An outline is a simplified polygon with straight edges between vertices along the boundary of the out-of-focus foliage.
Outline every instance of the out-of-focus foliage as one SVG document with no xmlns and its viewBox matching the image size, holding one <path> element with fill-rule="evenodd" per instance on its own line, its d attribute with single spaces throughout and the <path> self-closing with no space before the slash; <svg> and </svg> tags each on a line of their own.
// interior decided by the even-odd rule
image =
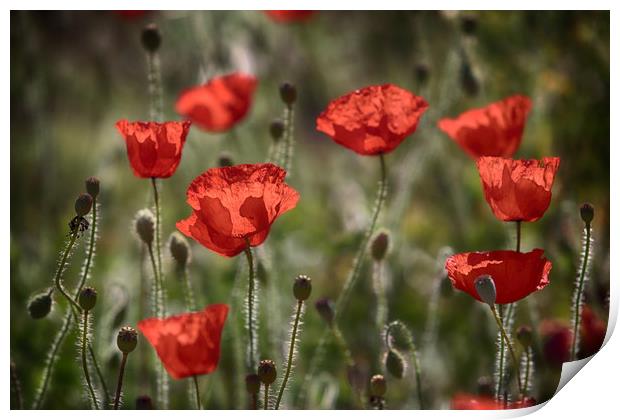
<svg viewBox="0 0 620 420">
<path fill-rule="evenodd" d="M 185 12 L 169 11 L 128 19 L 110 12 L 11 12 L 11 353 L 28 408 L 32 401 L 52 337 L 59 328 L 67 305 L 58 298 L 50 317 L 33 321 L 26 310 L 29 297 L 50 286 L 58 254 L 66 238 L 74 200 L 89 175 L 101 178 L 99 243 L 91 281 L 101 295 L 94 313 L 94 339 L 110 389 L 114 384 L 120 357 L 114 342 L 118 327 L 137 324 L 141 248 L 131 231 L 133 214 L 151 203 L 150 181 L 134 178 L 128 163 L 124 142 L 113 126 L 118 119 L 148 119 L 148 96 L 145 55 L 139 41 L 142 26 L 156 21 L 164 37 L 161 49 L 165 118 L 175 120 L 174 102 L 180 90 L 232 69 L 253 73 L 259 78 L 254 104 L 247 118 L 229 134 L 207 134 L 192 126 L 177 173 L 162 183 L 164 241 L 174 229 L 174 222 L 190 214 L 184 199 L 187 184 L 204 170 L 215 165 L 221 151 L 229 151 L 236 163 L 265 161 L 270 143 L 268 124 L 284 110 L 276 88 L 285 79 L 296 84 L 299 92 L 295 115 L 296 150 L 290 182 L 302 195 L 297 208 L 279 219 L 258 255 L 268 269 L 262 277 L 260 355 L 282 364 L 290 314 L 293 308 L 292 283 L 297 274 L 306 273 L 314 279 L 295 374 L 289 383 L 292 396 L 297 394 L 324 326 L 312 303 L 321 296 L 337 298 L 367 222 L 379 173 L 378 160 L 353 154 L 314 130 L 315 118 L 331 99 L 362 86 L 391 82 L 425 97 L 431 106 L 415 134 L 387 157 L 390 194 L 379 224 L 393 232 L 393 246 L 386 263 L 389 320 L 400 319 L 411 328 L 418 346 L 428 407 L 445 409 L 455 392 L 476 392 L 478 377 L 492 375 L 496 327 L 485 306 L 452 289 L 441 276 L 445 247 L 460 251 L 514 248 L 514 226 L 497 222 L 485 202 L 475 164 L 435 126 L 438 119 L 518 93 L 529 95 L 534 103 L 517 157 L 560 156 L 562 160 L 549 210 L 538 223 L 524 224 L 522 249 L 544 248 L 553 265 L 550 286 L 519 304 L 516 323 L 536 326 L 546 317 L 568 320 L 582 228 L 578 206 L 586 200 L 595 205 L 593 271 L 585 299 L 606 320 L 609 273 L 609 12 L 321 12 L 298 24 L 278 24 L 256 11 Z M 191 241 L 193 257 L 189 270 L 199 304 L 229 302 L 234 316 L 224 329 L 222 358 L 217 372 L 202 379 L 204 403 L 207 408 L 245 407 L 244 372 L 234 372 L 233 329 L 241 318 L 241 305 L 230 298 L 239 259 L 222 258 Z M 366 378 L 379 372 L 380 336 L 374 324 L 375 299 L 372 290 L 372 264 L 368 261 L 339 326 Z M 319 377 L 304 391 L 312 408 L 349 408 L 354 406 L 339 349 L 330 343 Z M 44 408 L 86 408 L 73 331 L 64 344 Z M 535 337 L 534 395 L 539 402 L 553 395 L 560 371 L 541 360 L 539 337 Z M 138 356 L 131 354 L 125 381 L 125 406 L 133 408 L 137 395 L 154 393 L 153 380 L 138 373 Z M 416 408 L 414 377 L 388 381 L 387 407 Z M 183 311 L 182 286 L 166 253 L 171 313 Z M 185 382 L 171 381 L 171 408 L 188 407 Z M 64 278 L 71 287 L 77 282 L 84 249 L 79 247 Z M 474 17 L 475 31 L 469 36 L 462 31 L 463 16 Z M 429 302 L 436 302 L 437 313 L 429 314 Z M 424 68 L 429 72 L 426 82 L 419 77 Z"/>
</svg>

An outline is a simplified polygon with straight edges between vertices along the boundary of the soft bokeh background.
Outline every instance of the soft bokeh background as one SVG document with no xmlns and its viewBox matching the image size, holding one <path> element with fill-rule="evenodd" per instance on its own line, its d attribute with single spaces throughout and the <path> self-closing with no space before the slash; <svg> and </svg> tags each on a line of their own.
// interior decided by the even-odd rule
<svg viewBox="0 0 620 420">
<path fill-rule="evenodd" d="M 155 21 L 163 34 L 161 57 L 166 118 L 175 120 L 174 102 L 180 90 L 227 71 L 240 70 L 255 74 L 260 81 L 249 116 L 230 133 L 213 135 L 192 127 L 178 171 L 162 185 L 164 240 L 174 229 L 174 222 L 190 214 L 183 197 L 189 181 L 216 163 L 221 151 L 229 151 L 236 163 L 265 161 L 270 143 L 268 123 L 283 112 L 277 85 L 286 80 L 298 85 L 295 126 L 296 148 L 290 182 L 302 195 L 297 208 L 279 219 L 258 254 L 263 267 L 261 299 L 260 357 L 275 359 L 280 371 L 293 301 L 291 289 L 293 277 L 303 272 L 313 278 L 313 292 L 306 315 L 296 369 L 290 384 L 291 397 L 297 394 L 324 326 L 312 304 L 318 297 L 338 297 L 369 216 L 378 179 L 378 161 L 343 149 L 313 129 L 315 118 L 332 98 L 366 85 L 391 82 L 424 96 L 431 105 L 416 132 L 388 157 L 389 197 L 379 224 L 392 231 L 393 247 L 387 263 L 389 319 L 400 319 L 412 329 L 421 357 L 425 397 L 430 408 L 446 408 L 455 392 L 477 392 L 478 377 L 492 375 L 496 327 L 485 306 L 451 287 L 441 274 L 446 252 L 514 248 L 514 226 L 497 222 L 484 200 L 475 164 L 435 126 L 438 119 L 518 93 L 529 95 L 534 103 L 517 158 L 558 156 L 562 159 L 550 208 L 540 222 L 523 225 L 523 250 L 542 247 L 553 264 L 550 286 L 518 305 L 517 324 L 539 325 L 541 319 L 556 318 L 568 323 L 582 230 L 578 207 L 586 200 L 595 205 L 593 270 L 585 297 L 599 316 L 606 320 L 609 273 L 609 12 L 320 12 L 301 24 L 280 24 L 258 11 L 206 12 L 151 12 L 135 19 L 104 12 L 11 12 L 11 354 L 29 408 L 39 381 L 46 354 L 66 309 L 59 299 L 48 319 L 32 320 L 25 309 L 30 296 L 50 286 L 58 254 L 66 238 L 74 200 L 89 175 L 101 178 L 100 238 L 91 281 L 101 296 L 95 311 L 95 345 L 112 389 L 120 357 L 114 343 L 119 326 L 137 324 L 137 289 L 140 279 L 140 244 L 132 233 L 133 214 L 152 203 L 150 182 L 132 176 L 123 141 L 113 126 L 118 119 L 148 119 L 146 60 L 139 39 L 142 26 Z M 222 358 L 218 372 L 200 379 L 207 408 L 232 408 L 245 406 L 244 373 L 234 370 L 244 350 L 232 344 L 243 314 L 240 302 L 231 298 L 236 270 L 245 270 L 240 258 L 223 258 L 192 242 L 193 260 L 189 271 L 200 304 L 226 302 L 232 305 L 231 317 L 224 331 Z M 380 372 L 380 338 L 374 323 L 375 298 L 372 292 L 371 263 L 367 263 L 342 320 L 342 332 L 365 376 Z M 354 408 L 338 347 L 330 345 L 319 376 L 303 391 L 311 408 Z M 73 333 L 65 342 L 44 408 L 87 408 Z M 534 397 L 540 402 L 553 395 L 560 372 L 542 359 L 537 335 Z M 132 409 L 137 394 L 155 394 L 149 378 L 137 376 L 138 356 L 131 354 L 125 384 L 125 406 Z M 389 381 L 387 405 L 392 408 L 416 408 L 414 377 Z M 181 287 L 171 268 L 167 271 L 171 312 L 183 311 Z M 172 408 L 188 407 L 186 383 L 172 381 Z M 76 283 L 84 253 L 81 245 L 64 277 L 70 286 Z M 462 29 L 474 25 L 470 36 Z"/>
</svg>

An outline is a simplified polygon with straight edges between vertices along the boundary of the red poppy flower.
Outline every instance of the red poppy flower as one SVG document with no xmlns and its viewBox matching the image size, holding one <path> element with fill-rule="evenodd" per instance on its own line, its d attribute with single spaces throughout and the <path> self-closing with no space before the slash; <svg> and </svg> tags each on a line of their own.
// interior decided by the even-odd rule
<svg viewBox="0 0 620 420">
<path fill-rule="evenodd" d="M 514 251 L 502 251 L 476 252 L 457 254 L 448 258 L 445 265 L 449 277 L 454 287 L 469 294 L 477 300 L 481 301 L 474 284 L 476 279 L 483 275 L 490 275 L 495 283 L 496 293 L 496 303 L 501 304 L 511 303 L 520 300 L 532 293 L 543 288 L 549 283 L 548 275 L 552 267 L 551 262 L 544 258 L 542 249 L 536 249 L 527 253 L 522 253 Z"/>
<path fill-rule="evenodd" d="M 174 379 L 180 379 L 196 375 L 208 374 L 214 371 L 217 367 L 220 356 L 220 344 L 222 331 L 229 309 L 228 305 L 222 304 L 214 304 L 206 307 L 203 311 L 186 313 L 162 319 L 154 318 L 145 319 L 138 323 L 138 328 L 155 349 L 161 361 L 168 372 Z"/>
<path fill-rule="evenodd" d="M 148 11 L 142 10 L 117 10 L 112 12 L 123 18 L 129 20 L 133 20 L 139 18 L 140 18 L 146 15 Z"/>
<path fill-rule="evenodd" d="M 533 398 L 526 398 L 522 400 L 511 402 L 506 405 L 502 402 L 488 397 L 474 395 L 463 393 L 458 393 L 452 398 L 450 406 L 454 410 L 493 410 L 512 409 L 523 408 L 533 406 L 537 403 Z"/>
<path fill-rule="evenodd" d="M 245 117 L 251 105 L 255 88 L 257 84 L 257 80 L 254 76 L 236 73 L 213 78 L 203 85 L 193 87 L 182 92 L 176 103 L 176 111 L 196 124 L 203 130 L 213 132 L 219 132 L 228 130 Z"/>
<path fill-rule="evenodd" d="M 143 178 L 168 178 L 175 172 L 180 162 L 182 151 L 191 123 L 187 121 L 180 122 L 174 121 L 161 123 L 153 122 L 129 122 L 125 120 L 121 120 L 116 123 L 116 127 L 123 137 L 126 143 L 129 160 L 135 176 Z"/>
<path fill-rule="evenodd" d="M 527 96 L 515 95 L 489 105 L 483 108 L 468 110 L 454 119 L 445 118 L 438 121 L 438 127 L 454 140 L 474 159 L 484 156 L 491 156 L 512 157 L 520 145 L 526 120 L 531 108 L 531 101 Z"/>
<path fill-rule="evenodd" d="M 284 182 L 286 171 L 275 165 L 267 163 L 264 164 L 246 164 L 228 167 L 214 168 L 208 170 L 193 180 L 187 191 L 187 201 L 194 211 L 189 218 L 177 222 L 176 226 L 184 234 L 196 240 L 206 247 L 219 254 L 230 257 L 237 255 L 247 247 L 247 240 L 251 246 L 257 246 L 264 242 L 275 219 L 296 206 L 299 196 L 298 192 Z"/>
<path fill-rule="evenodd" d="M 288 23 L 306 21 L 316 13 L 315 11 L 305 10 L 267 10 L 263 12 L 270 17 L 274 21 L 282 23 Z"/>
<path fill-rule="evenodd" d="M 565 362 L 569 361 L 573 336 L 571 330 L 564 322 L 546 319 L 541 322 L 539 330 L 543 347 L 543 355 L 547 362 L 555 367 L 559 367 Z"/>
<path fill-rule="evenodd" d="M 517 160 L 494 157 L 483 157 L 477 160 L 477 166 L 482 183 L 486 200 L 497 218 L 503 221 L 523 221 L 532 222 L 541 218 L 549 206 L 552 195 L 551 191 L 557 169 L 560 163 L 560 158 L 555 157 L 545 158 L 541 160 Z"/>
<path fill-rule="evenodd" d="M 606 324 L 588 305 L 584 305 L 582 308 L 580 332 L 580 349 L 579 354 L 580 358 L 588 357 L 596 353 L 601 347 L 604 341 L 607 328 Z"/>
<path fill-rule="evenodd" d="M 392 84 L 386 84 L 366 87 L 347 94 L 331 102 L 325 111 L 320 114 L 316 121 L 316 129 L 330 136 L 335 142 L 362 155 L 375 155 L 387 153 L 393 150 L 408 136 L 416 130 L 419 120 L 428 107 L 427 102 L 423 98 Z"/>
</svg>

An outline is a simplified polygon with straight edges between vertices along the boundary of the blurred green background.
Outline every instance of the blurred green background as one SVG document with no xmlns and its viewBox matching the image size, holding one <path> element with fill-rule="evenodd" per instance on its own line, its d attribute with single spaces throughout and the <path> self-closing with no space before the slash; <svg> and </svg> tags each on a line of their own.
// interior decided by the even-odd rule
<svg viewBox="0 0 620 420">
<path fill-rule="evenodd" d="M 387 264 L 389 319 L 402 319 L 412 330 L 420 353 L 425 397 L 430 408 L 446 408 L 455 392 L 477 392 L 478 377 L 492 375 L 496 327 L 485 306 L 449 286 L 441 271 L 447 252 L 514 248 L 514 226 L 498 222 L 485 202 L 475 165 L 456 144 L 436 128 L 437 120 L 520 92 L 534 100 L 517 158 L 562 157 L 550 208 L 540 222 L 524 224 L 522 249 L 543 248 L 553 264 L 550 285 L 518 306 L 517 325 L 554 317 L 568 323 L 582 228 L 578 207 L 586 200 L 594 204 L 594 259 L 585 297 L 598 315 L 606 320 L 609 276 L 609 12 L 319 12 L 303 23 L 280 24 L 258 11 L 183 12 L 161 11 L 130 19 L 108 11 L 74 12 L 11 12 L 11 357 L 22 386 L 25 408 L 31 405 L 53 335 L 59 329 L 66 307 L 58 296 L 51 315 L 41 321 L 29 318 L 26 308 L 29 297 L 51 285 L 57 259 L 67 235 L 75 197 L 84 190 L 84 179 L 94 174 L 101 179 L 99 240 L 90 282 L 101 294 L 94 316 L 94 343 L 111 389 L 115 383 L 120 356 L 114 344 L 118 327 L 138 323 L 137 295 L 140 279 L 140 243 L 131 232 L 135 211 L 151 205 L 150 182 L 132 176 L 123 141 L 113 125 L 120 119 L 147 119 L 149 102 L 145 55 L 140 44 L 140 31 L 147 23 L 156 22 L 163 35 L 161 59 L 166 119 L 178 119 L 173 104 L 182 89 L 237 69 L 255 74 L 260 81 L 250 113 L 230 134 L 208 134 L 192 126 L 177 173 L 162 183 L 164 241 L 174 229 L 174 222 L 189 215 L 184 192 L 193 178 L 216 163 L 221 151 L 229 151 L 237 163 L 265 161 L 271 143 L 267 125 L 284 111 L 277 89 L 283 80 L 295 83 L 299 92 L 295 115 L 296 151 L 289 183 L 302 194 L 297 208 L 276 221 L 267 242 L 256 251 L 262 266 L 260 356 L 274 359 L 281 372 L 289 321 L 294 303 L 291 289 L 294 276 L 303 272 L 313 278 L 313 291 L 305 317 L 300 350 L 286 405 L 298 407 L 292 397 L 302 391 L 310 408 L 354 408 L 339 348 L 330 343 L 319 374 L 307 389 L 299 390 L 324 326 L 312 305 L 321 295 L 337 299 L 369 217 L 379 174 L 378 160 L 360 156 L 339 146 L 314 129 L 316 117 L 332 99 L 362 86 L 391 82 L 425 97 L 430 105 L 416 133 L 387 157 L 390 193 L 379 224 L 392 232 L 393 246 Z M 222 258 L 192 241 L 193 260 L 189 271 L 200 305 L 222 301 L 231 304 L 231 316 L 224 330 L 222 358 L 217 372 L 201 379 L 206 408 L 238 408 L 246 406 L 243 378 L 235 360 L 245 351 L 233 344 L 242 316 L 241 302 L 231 298 L 236 270 L 245 276 L 243 258 Z M 341 320 L 341 329 L 365 378 L 380 371 L 380 334 L 374 323 L 375 300 L 369 260 Z M 87 408 L 73 332 L 64 343 L 44 408 Z M 537 347 L 533 396 L 540 402 L 551 397 L 560 371 L 546 364 Z M 416 408 L 415 385 L 410 372 L 404 380 L 389 379 L 387 402 L 389 408 Z M 153 380 L 137 375 L 138 356 L 131 355 L 125 380 L 125 407 L 133 408 L 137 394 L 154 394 Z M 184 311 L 180 284 L 171 268 L 167 270 L 170 313 Z M 65 275 L 66 284 L 74 287 L 85 254 L 82 241 Z M 185 381 L 172 381 L 171 408 L 188 408 Z"/>
</svg>

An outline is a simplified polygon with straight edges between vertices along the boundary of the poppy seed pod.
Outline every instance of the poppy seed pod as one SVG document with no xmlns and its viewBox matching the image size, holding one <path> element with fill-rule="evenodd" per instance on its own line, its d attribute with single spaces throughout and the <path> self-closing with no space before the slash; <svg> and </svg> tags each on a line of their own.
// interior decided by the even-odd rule
<svg viewBox="0 0 620 420">
<path fill-rule="evenodd" d="M 261 382 L 259 376 L 256 374 L 247 374 L 245 380 L 246 386 L 246 390 L 249 394 L 253 395 L 258 393 L 260 389 L 260 384 Z"/>
<path fill-rule="evenodd" d="M 155 218 L 152 212 L 148 209 L 142 209 L 136 214 L 135 223 L 135 229 L 138 235 L 143 242 L 149 245 L 153 242 L 155 229 Z"/>
<path fill-rule="evenodd" d="M 100 189 L 100 182 L 98 178 L 93 176 L 91 176 L 85 180 L 85 185 L 87 193 L 93 198 L 93 201 L 98 196 Z"/>
<path fill-rule="evenodd" d="M 122 353 L 127 354 L 131 352 L 137 347 L 138 336 L 137 332 L 134 328 L 127 326 L 120 328 L 117 337 L 117 346 Z"/>
<path fill-rule="evenodd" d="M 293 293 L 295 297 L 298 301 L 304 301 L 308 299 L 311 293 L 312 289 L 311 279 L 305 275 L 298 275 L 295 279 L 293 289 Z"/>
<path fill-rule="evenodd" d="M 90 211 L 92 207 L 93 198 L 90 194 L 86 193 L 81 193 L 78 197 L 75 202 L 75 211 L 78 216 L 83 216 L 87 215 Z"/>
<path fill-rule="evenodd" d="M 491 306 L 495 305 L 496 299 L 496 289 L 495 284 L 491 276 L 487 275 L 482 275 L 476 279 L 474 284 L 476 291 L 483 302 Z"/>
<path fill-rule="evenodd" d="M 583 220 L 586 225 L 586 226 L 590 226 L 591 223 L 594 217 L 594 207 L 589 203 L 585 203 L 581 206 L 580 211 L 581 219 Z"/>
<path fill-rule="evenodd" d="M 323 298 L 315 301 L 315 307 L 319 314 L 325 321 L 330 327 L 333 323 L 335 315 L 334 306 L 333 302 L 327 298 Z"/>
<path fill-rule="evenodd" d="M 532 344 L 533 338 L 533 332 L 531 327 L 527 326 L 524 325 L 519 327 L 516 332 L 516 336 L 518 340 L 525 349 L 529 348 Z"/>
<path fill-rule="evenodd" d="M 384 396 L 387 390 L 387 386 L 386 381 L 383 375 L 377 374 L 372 377 L 370 381 L 370 395 L 376 397 L 380 397 Z"/>
<path fill-rule="evenodd" d="M 153 402 L 150 396 L 146 395 L 141 395 L 136 398 L 135 407 L 138 410 L 153 410 L 154 408 Z"/>
<path fill-rule="evenodd" d="M 179 267 L 185 267 L 191 257 L 190 253 L 189 244 L 183 235 L 177 232 L 173 232 L 170 237 L 169 244 L 169 249 L 172 256 L 175 261 Z"/>
<path fill-rule="evenodd" d="M 221 167 L 229 167 L 234 165 L 233 159 L 231 154 L 226 151 L 222 151 L 224 152 L 221 152 L 218 158 L 218 166 Z"/>
<path fill-rule="evenodd" d="M 278 119 L 274 119 L 270 124 L 269 128 L 270 134 L 272 138 L 275 142 L 279 141 L 282 137 L 284 132 L 285 126 L 282 120 Z"/>
<path fill-rule="evenodd" d="M 36 295 L 29 301 L 28 306 L 28 311 L 32 319 L 40 319 L 46 317 L 50 313 L 52 304 L 52 298 L 48 292 L 44 292 Z"/>
<path fill-rule="evenodd" d="M 297 91 L 295 85 L 288 82 L 285 82 L 280 85 L 279 89 L 281 98 L 284 103 L 290 106 L 296 102 L 297 96 Z"/>
<path fill-rule="evenodd" d="M 80 306 L 84 311 L 88 311 L 94 308 L 96 304 L 97 298 L 97 293 L 95 289 L 91 287 L 84 287 L 81 291 L 78 298 L 78 302 Z"/>
<path fill-rule="evenodd" d="M 374 260 L 379 261 L 384 259 L 389 249 L 390 243 L 390 237 L 388 231 L 382 230 L 377 233 L 372 241 L 371 246 L 371 255 Z"/>
<path fill-rule="evenodd" d="M 143 46 L 148 52 L 152 53 L 156 52 L 159 48 L 161 44 L 162 39 L 161 34 L 156 24 L 152 23 L 144 28 L 141 35 L 141 41 Z"/>
<path fill-rule="evenodd" d="M 277 373 L 275 363 L 271 360 L 263 360 L 259 363 L 258 372 L 258 376 L 260 380 L 263 384 L 268 385 L 272 384 L 276 379 Z"/>
<path fill-rule="evenodd" d="M 404 377 L 406 369 L 406 362 L 403 356 L 398 352 L 394 350 L 389 350 L 386 354 L 384 363 L 387 371 L 393 376 L 401 380 Z"/>
</svg>

